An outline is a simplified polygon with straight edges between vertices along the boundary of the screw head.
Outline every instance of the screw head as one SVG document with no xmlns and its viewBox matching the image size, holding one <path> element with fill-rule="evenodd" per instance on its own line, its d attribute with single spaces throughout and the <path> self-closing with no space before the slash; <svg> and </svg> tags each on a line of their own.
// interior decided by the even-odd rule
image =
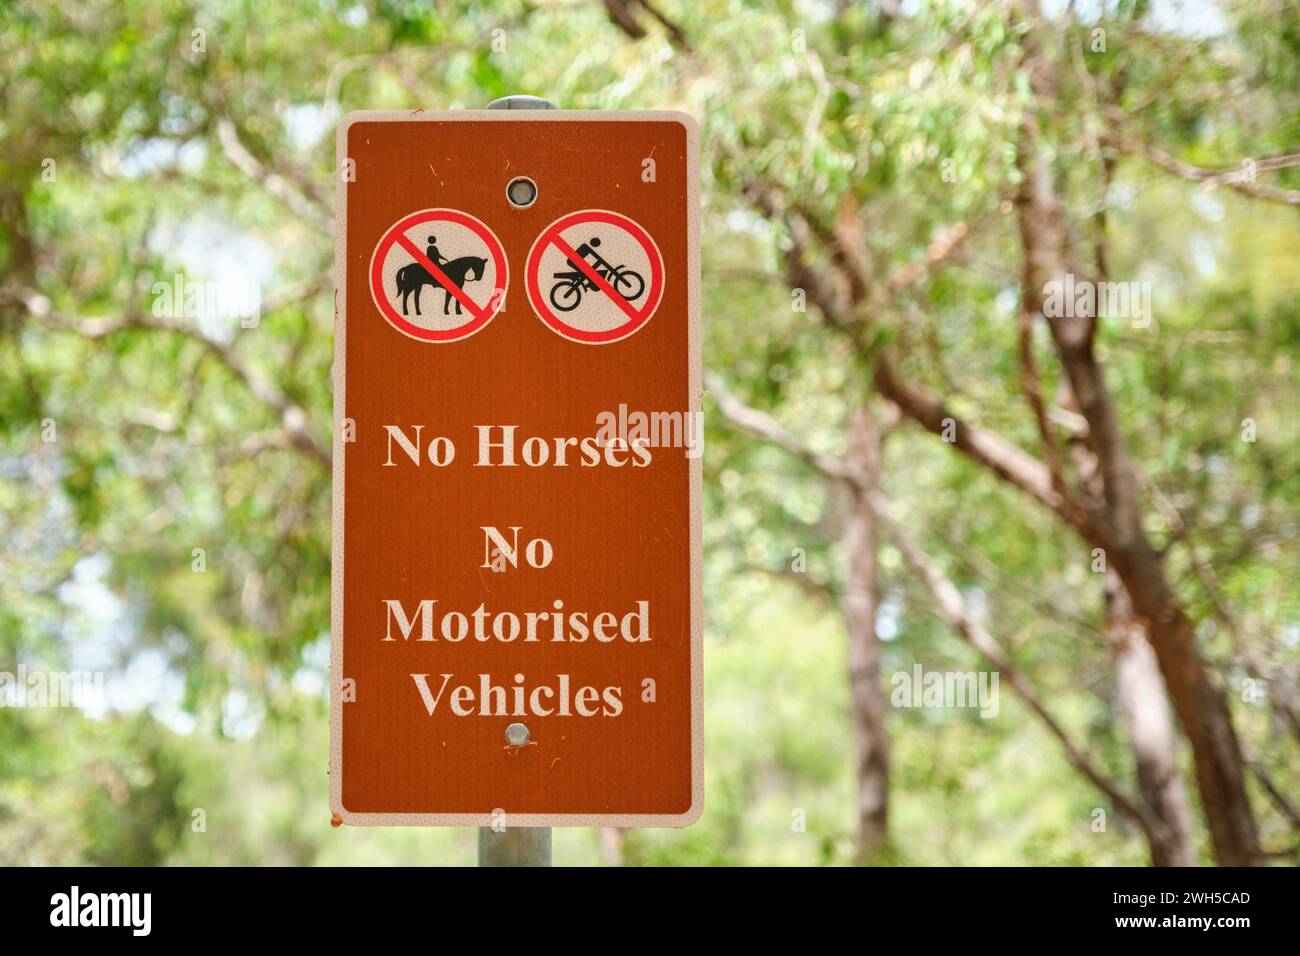
<svg viewBox="0 0 1300 956">
<path fill-rule="evenodd" d="M 521 747 L 526 745 L 530 739 L 530 731 L 523 723 L 515 722 L 508 725 L 505 731 L 505 737 L 508 744 L 514 747 Z"/>
</svg>

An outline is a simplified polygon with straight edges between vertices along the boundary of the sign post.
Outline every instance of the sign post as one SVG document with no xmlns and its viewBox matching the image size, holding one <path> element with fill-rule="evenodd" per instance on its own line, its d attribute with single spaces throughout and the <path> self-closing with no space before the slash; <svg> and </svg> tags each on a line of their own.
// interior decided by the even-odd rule
<svg viewBox="0 0 1300 956">
<path fill-rule="evenodd" d="M 560 111 L 540 100 L 507 98 L 486 111 L 353 112 L 340 125 L 337 223 L 331 746 L 331 804 L 336 825 L 478 826 L 481 865 L 549 866 L 551 826 L 687 826 L 703 811 L 701 604 L 698 131 L 684 113 Z"/>
<path fill-rule="evenodd" d="M 551 865 L 552 835 L 550 827 L 519 827 L 494 830 L 490 827 L 480 827 L 478 841 L 478 866 L 483 867 L 547 867 Z M 523 95 L 501 98 L 490 102 L 487 109 L 555 109 L 554 103 L 541 98 Z M 527 742 L 529 734 L 523 724 L 511 724 L 506 731 L 508 742 L 512 741 L 518 746 Z"/>
</svg>

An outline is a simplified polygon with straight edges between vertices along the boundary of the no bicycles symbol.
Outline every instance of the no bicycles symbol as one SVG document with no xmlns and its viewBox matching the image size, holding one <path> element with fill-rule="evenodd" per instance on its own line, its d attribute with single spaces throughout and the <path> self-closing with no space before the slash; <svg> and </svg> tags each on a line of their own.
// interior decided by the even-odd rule
<svg viewBox="0 0 1300 956">
<path fill-rule="evenodd" d="M 463 339 L 482 329 L 503 308 L 509 270 L 501 242 L 483 222 L 465 213 L 450 209 L 430 209 L 411 214 L 389 228 L 376 246 L 370 265 L 371 297 L 387 321 L 406 336 L 426 342 L 451 342 Z"/>
<path fill-rule="evenodd" d="M 626 216 L 603 210 L 585 210 L 566 215 L 549 225 L 533 244 L 526 263 L 525 282 L 528 297 L 538 316 L 553 330 L 569 340 L 589 344 L 605 344 L 625 339 L 649 323 L 663 295 L 665 265 L 657 245 L 644 228 Z"/>
</svg>

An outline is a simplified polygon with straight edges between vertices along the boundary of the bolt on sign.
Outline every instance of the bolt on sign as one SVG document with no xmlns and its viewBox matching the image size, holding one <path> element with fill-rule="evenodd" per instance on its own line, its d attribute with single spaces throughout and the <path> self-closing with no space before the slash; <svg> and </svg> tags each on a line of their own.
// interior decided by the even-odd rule
<svg viewBox="0 0 1300 956">
<path fill-rule="evenodd" d="M 698 130 L 680 113 L 555 111 L 358 112 L 347 116 L 338 135 L 333 556 L 331 802 L 336 822 L 359 825 L 686 826 L 703 810 L 700 456 L 703 434 L 700 400 Z"/>
</svg>

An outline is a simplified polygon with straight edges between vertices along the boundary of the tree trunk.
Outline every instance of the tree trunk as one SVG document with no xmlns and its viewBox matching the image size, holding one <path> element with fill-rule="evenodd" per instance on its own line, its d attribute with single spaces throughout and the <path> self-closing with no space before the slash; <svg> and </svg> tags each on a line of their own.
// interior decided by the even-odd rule
<svg viewBox="0 0 1300 956">
<path fill-rule="evenodd" d="M 1157 556 L 1115 555 L 1115 565 L 1124 579 L 1138 614 L 1147 620 L 1155 653 L 1175 708 L 1193 750 L 1198 786 L 1219 865 L 1250 866 L 1262 863 L 1253 813 L 1245 787 L 1244 766 L 1239 743 L 1223 692 L 1212 681 L 1197 651 L 1193 626 L 1169 590 Z M 1129 581 L 1141 582 L 1136 589 Z"/>
<path fill-rule="evenodd" d="M 608 827 L 603 827 L 598 829 L 601 853 L 605 865 L 611 867 L 620 867 L 625 865 L 626 830 Z"/>
<path fill-rule="evenodd" d="M 1176 739 L 1167 694 L 1157 661 L 1142 624 L 1135 617 L 1129 595 L 1113 570 L 1106 573 L 1106 619 L 1115 657 L 1119 701 L 1135 758 L 1137 777 L 1141 796 L 1159 825 L 1147 831 L 1153 866 L 1194 866 L 1196 862 L 1190 815 L 1184 785 L 1176 763 Z"/>
<path fill-rule="evenodd" d="M 1090 508 L 1090 526 L 1130 597 L 1137 616 L 1144 621 L 1168 692 L 1193 752 L 1198 786 L 1219 865 L 1250 866 L 1261 862 L 1254 817 L 1245 787 L 1244 763 L 1226 699 L 1212 681 L 1197 648 L 1193 626 L 1167 582 L 1162 558 L 1154 551 L 1143 528 L 1137 467 L 1130 457 L 1115 417 L 1114 407 L 1093 349 L 1088 319 L 1050 319 L 1049 326 L 1073 394 L 1088 425 L 1087 445 L 1097 459 L 1103 497 Z M 1060 268 L 1051 278 L 1059 281 L 1065 270 Z"/>
<path fill-rule="evenodd" d="M 1167 691 L 1145 623 L 1136 616 L 1129 593 L 1113 568 L 1106 568 L 1104 577 L 1106 625 L 1115 659 L 1119 704 L 1131 743 L 1140 793 L 1153 822 L 1144 828 L 1154 866 L 1194 866 L 1197 860 L 1185 787 L 1177 763 L 1177 737 Z M 1083 440 L 1070 441 L 1070 454 L 1077 477 L 1089 495 L 1099 500 L 1105 495 L 1097 457 Z M 1058 383 L 1057 403 L 1060 407 L 1078 413 L 1078 404 L 1065 378 Z"/>
<path fill-rule="evenodd" d="M 881 647 L 875 627 L 878 606 L 877 549 L 878 530 L 870 500 L 860 489 L 854 489 L 852 507 L 842 535 L 849 567 L 841 605 L 848 634 L 848 666 L 854 723 L 857 788 L 857 863 L 867 866 L 878 861 L 887 841 L 889 742 L 886 724 L 887 707 L 881 671 Z M 847 465 L 865 478 L 868 488 L 875 489 L 880 465 L 881 436 L 869 408 L 857 409 L 850 421 L 847 445 Z"/>
<path fill-rule="evenodd" d="M 1254 817 L 1245 787 L 1244 764 L 1225 697 L 1211 680 L 1197 649 L 1193 627 L 1168 583 L 1161 556 L 1154 551 L 1144 529 L 1137 467 L 1130 457 L 1093 345 L 1098 319 L 1094 316 L 1054 316 L 1046 320 L 1069 387 L 1088 426 L 1086 444 L 1097 461 L 1103 497 L 1089 499 L 1086 537 L 1103 547 L 1109 564 L 1121 578 L 1138 616 L 1145 620 L 1162 675 L 1194 755 L 1198 786 L 1219 865 L 1253 866 L 1261 862 Z M 1050 161 L 1031 120 L 1025 122 L 1019 149 L 1019 163 L 1023 176 L 1016 202 L 1024 263 L 1022 307 L 1042 315 L 1049 283 L 1062 282 L 1067 272 L 1083 273 L 1070 259 L 1063 208 L 1055 189 Z"/>
</svg>

